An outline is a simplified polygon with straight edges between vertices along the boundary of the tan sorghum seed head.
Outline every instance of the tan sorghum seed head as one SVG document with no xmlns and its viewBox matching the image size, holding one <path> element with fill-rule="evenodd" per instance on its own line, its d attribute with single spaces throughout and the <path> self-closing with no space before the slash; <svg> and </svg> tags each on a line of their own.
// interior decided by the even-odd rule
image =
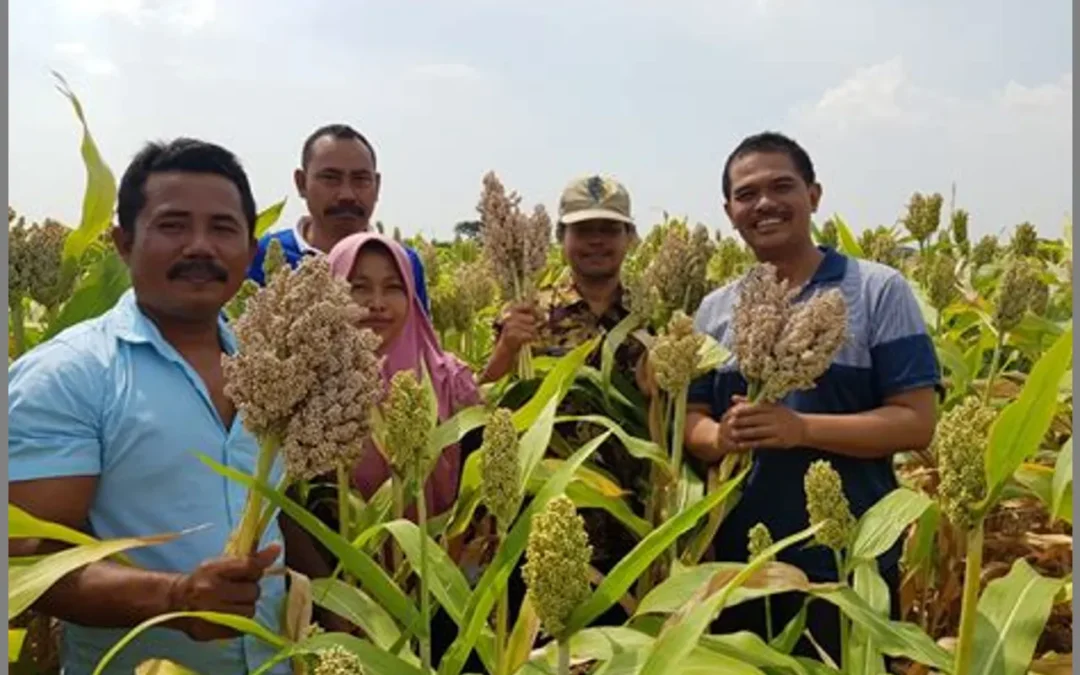
<svg viewBox="0 0 1080 675">
<path fill-rule="evenodd" d="M 666 325 L 675 311 L 693 312 L 709 290 L 708 273 L 709 261 L 716 247 L 704 225 L 697 225 L 692 232 L 684 221 L 673 220 L 661 226 L 664 237 L 659 239 L 654 254 L 642 274 L 639 291 L 648 294 L 638 302 L 643 307 L 649 307 L 647 318 L 658 325 Z"/>
<path fill-rule="evenodd" d="M 400 477 L 417 477 L 436 421 L 433 414 L 435 403 L 432 390 L 425 385 L 413 370 L 400 370 L 392 376 L 386 396 L 381 405 L 382 414 L 385 424 L 385 449 L 388 462 L 396 475 Z"/>
<path fill-rule="evenodd" d="M 361 661 L 355 654 L 337 645 L 317 652 L 317 661 L 312 675 L 363 675 L 365 671 Z"/>
<path fill-rule="evenodd" d="M 481 218 L 481 234 L 485 256 L 488 260 L 492 271 L 499 282 L 504 298 L 508 300 L 531 294 L 534 278 L 547 262 L 547 254 L 550 247 L 551 222 L 543 208 L 535 209 L 531 217 L 519 211 L 520 197 L 513 193 L 507 195 L 504 187 L 494 172 L 490 172 L 483 178 L 483 192 L 478 208 Z"/>
<path fill-rule="evenodd" d="M 663 390 L 671 394 L 677 394 L 687 387 L 694 376 L 698 359 L 698 353 L 704 341 L 704 335 L 695 332 L 692 319 L 681 310 L 677 310 L 669 323 L 665 332 L 658 336 L 649 354 L 649 359 L 655 374 L 657 385 Z"/>
<path fill-rule="evenodd" d="M 969 396 L 946 413 L 938 423 L 931 449 L 937 461 L 940 481 L 938 486 L 937 497 L 942 510 L 954 525 L 963 530 L 969 530 L 974 524 L 977 516 L 976 507 L 985 497 L 987 493 L 985 454 L 989 430 L 996 416 L 994 409 L 983 405 L 977 397 Z"/>
<path fill-rule="evenodd" d="M 491 415 L 484 429 L 481 451 L 482 500 L 488 512 L 493 515 L 501 532 L 507 532 L 515 519 L 523 498 L 519 452 L 518 435 L 512 421 L 512 411 L 499 407 Z"/>
<path fill-rule="evenodd" d="M 787 280 L 779 280 L 775 266 L 765 263 L 754 266 L 744 277 L 739 286 L 739 294 L 733 318 L 733 341 L 732 350 L 742 374 L 748 381 L 760 381 L 768 369 L 772 368 L 773 350 L 792 310 L 792 303 L 799 289 L 790 289 Z"/>
<path fill-rule="evenodd" d="M 804 484 L 810 525 L 825 524 L 816 534 L 814 539 L 820 544 L 836 551 L 844 550 L 857 522 L 851 512 L 847 498 L 844 493 L 841 477 L 827 460 L 816 460 L 810 466 L 804 478 Z"/>
<path fill-rule="evenodd" d="M 572 501 L 564 495 L 548 501 L 543 510 L 533 516 L 526 552 L 526 560 L 522 571 L 529 595 L 544 628 L 549 635 L 560 637 L 565 628 L 565 622 L 576 608 L 588 598 L 590 591 L 589 577 L 592 548 L 588 541 L 583 519 L 578 515 Z"/>
<path fill-rule="evenodd" d="M 780 401 L 792 391 L 814 389 L 817 381 L 827 370 L 847 337 L 847 308 L 841 290 L 833 288 L 819 293 L 808 300 L 797 305 L 791 312 L 788 320 L 774 346 L 772 358 L 767 361 L 761 377 L 761 400 L 769 402 Z"/>
<path fill-rule="evenodd" d="M 295 271 L 276 274 L 252 297 L 247 300 L 245 310 L 233 326 L 239 347 L 237 354 L 223 357 L 226 393 L 237 406 L 248 431 L 263 440 L 275 439 L 281 442 L 287 471 L 296 479 L 309 479 L 335 466 L 352 463 L 361 453 L 363 440 L 370 432 L 370 412 L 382 389 L 379 360 L 375 353 L 380 340 L 369 330 L 355 327 L 361 311 L 353 304 L 347 283 L 331 275 L 325 257 L 306 258 Z"/>
<path fill-rule="evenodd" d="M 772 536 L 767 526 L 759 522 L 751 528 L 748 534 L 748 552 L 751 559 L 758 557 L 764 551 L 774 544 Z"/>
<path fill-rule="evenodd" d="M 1017 226 L 1015 230 L 1010 244 L 1011 252 L 1017 256 L 1033 257 L 1037 254 L 1038 240 L 1037 230 L 1034 225 L 1028 222 L 1024 222 Z"/>
<path fill-rule="evenodd" d="M 939 312 L 943 310 L 959 298 L 960 293 L 956 271 L 956 260 L 951 256 L 944 253 L 936 253 L 930 261 L 924 282 L 927 289 L 928 298 L 931 306 Z"/>
<path fill-rule="evenodd" d="M 1001 331 L 1009 331 L 1019 325 L 1029 306 L 1031 295 L 1038 280 L 1031 263 L 1026 258 L 1015 256 L 1009 260 L 999 283 L 993 318 L 994 327 Z"/>
<path fill-rule="evenodd" d="M 28 245 L 33 254 L 32 261 L 32 275 L 29 281 L 28 294 L 34 301 L 48 308 L 56 308 L 70 296 L 74 285 L 74 277 L 64 279 L 62 273 L 63 252 L 66 239 L 71 230 L 58 222 L 47 219 L 43 224 L 34 226 L 30 229 Z"/>
</svg>

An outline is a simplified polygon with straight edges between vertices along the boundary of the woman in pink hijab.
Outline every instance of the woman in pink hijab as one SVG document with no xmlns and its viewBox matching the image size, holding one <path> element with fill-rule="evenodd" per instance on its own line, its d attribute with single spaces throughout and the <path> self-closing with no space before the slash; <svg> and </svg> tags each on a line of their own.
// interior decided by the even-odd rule
<svg viewBox="0 0 1080 675">
<path fill-rule="evenodd" d="M 361 326 L 372 329 L 383 340 L 379 352 L 383 359 L 382 375 L 385 387 L 397 371 L 411 369 L 421 376 L 421 365 L 429 373 L 438 403 L 439 422 L 445 421 L 460 409 L 481 403 L 481 399 L 473 374 L 465 364 L 441 349 L 435 332 L 417 296 L 409 260 L 403 248 L 391 238 L 372 233 L 359 233 L 343 239 L 329 252 L 328 261 L 333 275 L 350 282 L 354 301 L 369 311 Z M 425 485 L 427 504 L 433 517 L 451 508 L 456 498 L 462 463 L 461 448 L 455 444 L 444 450 Z M 367 449 L 351 474 L 353 485 L 368 500 L 390 476 L 390 468 L 383 456 L 369 441 Z M 410 506 L 406 516 L 415 521 L 415 506 Z"/>
</svg>

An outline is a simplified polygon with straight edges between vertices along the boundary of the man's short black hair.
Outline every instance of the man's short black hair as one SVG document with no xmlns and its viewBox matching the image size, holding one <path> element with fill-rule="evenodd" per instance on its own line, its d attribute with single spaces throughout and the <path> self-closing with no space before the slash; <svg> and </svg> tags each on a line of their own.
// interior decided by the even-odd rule
<svg viewBox="0 0 1080 675">
<path fill-rule="evenodd" d="M 779 153 L 786 154 L 792 162 L 796 170 L 807 185 L 813 185 L 816 181 L 815 171 L 811 160 L 807 152 L 794 140 L 778 132 L 763 132 L 745 138 L 728 157 L 725 163 L 722 176 L 722 189 L 725 199 L 730 199 L 731 186 L 730 169 L 733 162 L 746 155 L 753 153 Z"/>
<path fill-rule="evenodd" d="M 357 140 L 367 148 L 371 156 L 373 168 L 377 168 L 376 153 L 372 145 L 364 135 L 349 125 L 337 123 L 325 125 L 317 129 L 306 139 L 302 149 L 301 168 L 306 170 L 310 160 L 314 143 L 319 139 L 326 136 L 344 140 Z"/>
<path fill-rule="evenodd" d="M 242 213 L 253 236 L 257 216 L 256 205 L 247 175 L 235 155 L 219 145 L 191 138 L 178 138 L 168 142 L 149 142 L 135 156 L 123 174 L 119 185 L 117 201 L 117 214 L 120 227 L 128 234 L 133 234 L 137 216 L 146 204 L 145 186 L 151 174 L 167 172 L 206 173 L 222 176 L 232 182 L 240 193 Z"/>
</svg>

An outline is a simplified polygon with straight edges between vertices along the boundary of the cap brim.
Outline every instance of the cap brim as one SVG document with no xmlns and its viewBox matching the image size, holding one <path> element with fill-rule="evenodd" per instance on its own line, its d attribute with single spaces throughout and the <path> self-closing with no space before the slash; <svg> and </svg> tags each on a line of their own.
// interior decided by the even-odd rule
<svg viewBox="0 0 1080 675">
<path fill-rule="evenodd" d="M 630 225 L 635 225 L 633 219 L 615 211 L 604 209 L 587 209 L 566 214 L 560 218 L 560 222 L 567 225 L 593 220 L 611 220 L 624 223 Z"/>
</svg>

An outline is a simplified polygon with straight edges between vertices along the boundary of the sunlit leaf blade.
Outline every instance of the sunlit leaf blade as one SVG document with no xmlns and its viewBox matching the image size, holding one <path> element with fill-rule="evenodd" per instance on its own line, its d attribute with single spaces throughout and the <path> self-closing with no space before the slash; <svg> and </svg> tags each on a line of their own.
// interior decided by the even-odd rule
<svg viewBox="0 0 1080 675">
<path fill-rule="evenodd" d="M 848 666 L 848 675 L 879 675 L 886 672 L 884 657 L 878 649 L 872 634 L 858 622 L 852 622 L 850 638 L 846 658 Z M 870 609 L 883 618 L 887 618 L 890 606 L 889 587 L 877 571 L 875 562 L 863 562 L 854 569 L 853 591 L 866 602 Z"/>
<path fill-rule="evenodd" d="M 1071 437 L 1063 446 L 1059 452 L 1054 470 L 1052 486 L 1052 513 L 1057 514 L 1062 512 L 1063 508 L 1071 504 L 1072 500 L 1073 466 L 1073 441 Z"/>
<path fill-rule="evenodd" d="M 865 512 L 858 521 L 849 556 L 855 561 L 871 561 L 889 550 L 903 534 L 910 524 L 920 518 L 933 501 L 927 495 L 905 488 L 897 488 L 888 494 Z"/>
<path fill-rule="evenodd" d="M 99 316 L 114 306 L 123 294 L 131 287 L 130 276 L 127 266 L 115 252 L 111 251 L 91 264 L 84 270 L 75 287 L 72 295 L 61 307 L 55 318 L 45 329 L 42 339 L 47 340 L 69 327 L 86 320 Z"/>
<path fill-rule="evenodd" d="M 287 202 L 287 197 L 265 209 L 257 215 L 254 231 L 255 238 L 260 238 L 273 227 L 279 219 Z"/>
<path fill-rule="evenodd" d="M 393 619 L 381 606 L 360 589 L 337 579 L 321 578 L 312 580 L 312 597 L 314 604 L 330 611 L 345 619 L 362 630 L 376 645 L 387 650 L 399 641 L 401 633 Z"/>
<path fill-rule="evenodd" d="M 27 629 L 15 629 L 9 628 L 8 634 L 9 652 L 9 663 L 13 663 L 19 660 L 22 650 L 23 645 L 27 636 Z"/>
<path fill-rule="evenodd" d="M 1046 578 L 1038 574 L 1024 559 L 1020 557 L 1007 575 L 988 584 L 978 602 L 972 675 L 1025 675 L 1032 660 L 1036 644 L 1048 619 L 1055 598 L 1062 586 L 1062 580 Z"/>
<path fill-rule="evenodd" d="M 152 659 L 140 663 L 135 669 L 135 675 L 200 675 L 199 673 L 174 662 L 163 659 Z"/>
<path fill-rule="evenodd" d="M 865 253 L 862 249 L 861 246 L 844 219 L 838 214 L 834 214 L 832 220 L 836 224 L 838 236 L 838 251 L 850 257 L 861 258 L 865 258 Z"/>
<path fill-rule="evenodd" d="M 355 655 L 367 672 L 408 675 L 424 675 L 424 671 L 418 666 L 376 646 L 367 640 L 341 633 L 329 633 L 314 636 L 297 644 L 284 646 L 276 656 L 264 664 L 257 670 L 253 671 L 252 675 L 262 675 L 279 662 L 301 655 L 317 653 L 335 646 L 343 648 Z"/>
</svg>

